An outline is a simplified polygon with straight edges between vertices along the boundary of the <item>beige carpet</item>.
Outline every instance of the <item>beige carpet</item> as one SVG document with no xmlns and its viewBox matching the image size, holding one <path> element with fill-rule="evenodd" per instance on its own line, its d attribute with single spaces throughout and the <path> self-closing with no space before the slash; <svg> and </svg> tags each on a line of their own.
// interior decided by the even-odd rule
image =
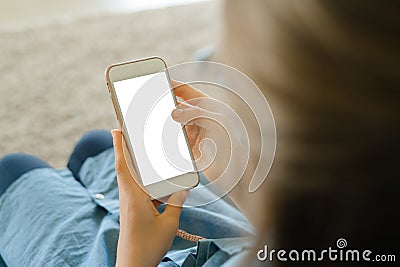
<svg viewBox="0 0 400 267">
<path fill-rule="evenodd" d="M 24 152 L 37 155 L 56 167 L 64 166 L 75 143 L 84 132 L 91 129 L 111 129 L 117 126 L 113 109 L 105 86 L 104 71 L 108 64 L 154 55 L 162 56 L 170 65 L 195 59 L 193 55 L 197 49 L 214 42 L 217 35 L 217 26 L 219 19 L 219 5 L 215 2 L 202 3 L 157 10 L 153 10 L 130 14 L 100 16 L 72 22 L 67 24 L 50 25 L 45 27 L 28 29 L 16 32 L 0 31 L 0 157 L 11 152 Z"/>
</svg>

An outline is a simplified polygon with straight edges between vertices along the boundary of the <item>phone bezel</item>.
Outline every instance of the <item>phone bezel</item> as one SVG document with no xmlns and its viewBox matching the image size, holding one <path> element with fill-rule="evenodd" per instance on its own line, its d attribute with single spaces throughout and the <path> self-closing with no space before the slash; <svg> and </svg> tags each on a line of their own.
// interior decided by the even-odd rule
<svg viewBox="0 0 400 267">
<path fill-rule="evenodd" d="M 109 93 L 110 94 L 119 125 L 122 130 L 123 137 L 127 145 L 132 162 L 138 176 L 137 178 L 153 199 L 161 198 L 169 195 L 175 192 L 196 187 L 199 183 L 200 179 L 191 149 L 188 140 L 187 134 L 183 125 L 182 128 L 186 142 L 192 161 L 193 166 L 195 171 L 187 173 L 145 186 L 143 185 L 141 175 L 135 159 L 135 156 L 124 121 L 113 84 L 114 82 L 165 71 L 167 76 L 171 94 L 174 100 L 175 106 L 177 105 L 176 95 L 173 92 L 169 75 L 165 61 L 159 57 L 151 57 L 147 58 L 110 65 L 106 70 L 105 74 Z"/>
</svg>

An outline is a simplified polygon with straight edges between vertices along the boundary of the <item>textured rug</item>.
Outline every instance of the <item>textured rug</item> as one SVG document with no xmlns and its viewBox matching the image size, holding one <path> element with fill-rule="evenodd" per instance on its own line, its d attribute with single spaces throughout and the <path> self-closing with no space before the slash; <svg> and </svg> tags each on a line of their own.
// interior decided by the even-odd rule
<svg viewBox="0 0 400 267">
<path fill-rule="evenodd" d="M 115 115 L 105 85 L 104 72 L 108 64 L 155 55 L 161 56 L 171 65 L 191 60 L 196 50 L 214 42 L 217 35 L 217 26 L 219 19 L 219 4 L 215 2 L 206 2 L 198 4 L 127 14 L 104 15 L 75 21 L 65 24 L 56 24 L 16 31 L 3 30 L 0 34 L 0 156 L 12 152 L 24 152 L 34 154 L 46 160 L 54 167 L 64 167 L 75 143 L 84 132 L 91 129 L 111 129 L 117 127 Z"/>
</svg>

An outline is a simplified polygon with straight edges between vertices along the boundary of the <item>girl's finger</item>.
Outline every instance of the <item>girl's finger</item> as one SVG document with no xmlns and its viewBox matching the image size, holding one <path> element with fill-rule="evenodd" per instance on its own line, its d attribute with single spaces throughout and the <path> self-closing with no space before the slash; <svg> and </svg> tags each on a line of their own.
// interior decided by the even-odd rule
<svg viewBox="0 0 400 267">
<path fill-rule="evenodd" d="M 162 214 L 163 217 L 168 217 L 168 218 L 178 222 L 182 210 L 182 206 L 184 203 L 190 191 L 186 190 L 182 190 L 184 191 L 179 191 L 172 194 L 169 198 L 167 202 L 167 204 L 163 213 Z"/>
<path fill-rule="evenodd" d="M 129 172 L 128 168 L 126 164 L 125 158 L 123 154 L 122 141 L 122 134 L 120 130 L 115 129 L 111 131 L 113 138 L 114 153 L 115 161 L 115 168 L 117 175 L 119 175 L 124 174 Z M 125 176 L 127 175 L 123 175 L 121 176 Z"/>
<path fill-rule="evenodd" d="M 123 186 L 125 188 L 132 190 L 132 194 L 135 196 L 143 196 L 143 194 L 146 194 L 131 174 L 127 165 L 123 151 L 123 141 L 122 143 L 123 137 L 121 130 L 112 130 L 113 142 L 114 147 L 115 167 L 116 172 L 119 186 Z"/>
<path fill-rule="evenodd" d="M 191 106 L 193 107 L 185 108 L 179 108 L 175 109 L 171 112 L 171 116 L 175 121 L 185 125 L 193 125 L 193 124 L 203 128 L 207 128 L 207 120 L 209 119 L 217 121 L 219 121 L 219 115 L 218 113 L 210 112 L 195 106 Z"/>
<path fill-rule="evenodd" d="M 195 89 L 191 86 L 183 83 L 172 80 L 171 79 L 171 84 L 172 84 L 175 95 L 180 98 L 186 101 L 192 99 L 197 98 L 206 97 L 206 95 L 199 91 Z"/>
</svg>

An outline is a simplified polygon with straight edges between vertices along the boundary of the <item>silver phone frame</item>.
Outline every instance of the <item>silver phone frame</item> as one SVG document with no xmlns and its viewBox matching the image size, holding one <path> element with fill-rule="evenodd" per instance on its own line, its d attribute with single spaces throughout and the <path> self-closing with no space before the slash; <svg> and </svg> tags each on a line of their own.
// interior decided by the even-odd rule
<svg viewBox="0 0 400 267">
<path fill-rule="evenodd" d="M 196 164 L 190 147 L 186 131 L 182 124 L 182 128 L 195 172 L 190 172 L 158 182 L 144 186 L 142 180 L 129 137 L 124 121 L 113 84 L 115 82 L 141 76 L 165 71 L 167 76 L 171 94 L 174 100 L 175 106 L 177 106 L 177 102 L 175 94 L 173 92 L 169 74 L 165 61 L 159 57 L 154 56 L 137 60 L 119 63 L 110 65 L 106 70 L 105 75 L 107 83 L 107 87 L 116 113 L 118 122 L 122 131 L 123 137 L 127 146 L 134 167 L 138 177 L 135 177 L 147 191 L 153 199 L 158 199 L 169 195 L 175 192 L 196 187 L 199 183 L 200 179 Z"/>
</svg>

